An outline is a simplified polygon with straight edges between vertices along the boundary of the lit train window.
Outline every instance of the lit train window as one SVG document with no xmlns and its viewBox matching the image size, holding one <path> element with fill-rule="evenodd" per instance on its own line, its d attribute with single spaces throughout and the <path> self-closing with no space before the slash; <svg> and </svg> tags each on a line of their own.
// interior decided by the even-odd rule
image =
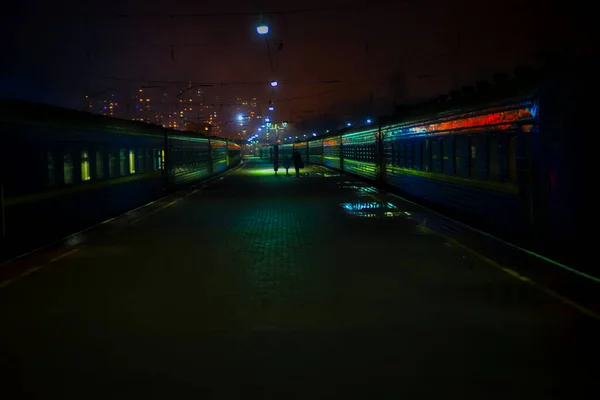
<svg viewBox="0 0 600 400">
<path fill-rule="evenodd" d="M 64 183 L 67 184 L 72 184 L 73 182 L 73 160 L 71 154 L 67 152 L 68 153 L 64 153 L 63 160 L 63 171 Z"/>
<path fill-rule="evenodd" d="M 81 177 L 82 181 L 87 181 L 91 179 L 89 153 L 86 149 L 81 152 Z"/>
<path fill-rule="evenodd" d="M 119 172 L 121 176 L 125 176 L 126 174 L 126 167 L 127 162 L 125 149 L 120 149 L 119 154 Z"/>
<path fill-rule="evenodd" d="M 165 154 L 164 150 L 161 150 L 160 158 L 161 162 L 160 161 L 161 169 L 165 170 L 164 169 L 165 167 L 164 152 Z"/>
<path fill-rule="evenodd" d="M 420 144 L 415 139 L 412 143 L 412 155 L 411 153 L 412 159 L 412 169 L 418 170 L 418 159 L 417 155 L 419 154 Z"/>
<path fill-rule="evenodd" d="M 449 175 L 454 175 L 456 169 L 455 162 L 455 158 L 454 149 L 455 151 L 454 143 L 454 139 L 451 137 L 444 137 L 442 140 L 442 168 L 445 173 Z"/>
<path fill-rule="evenodd" d="M 48 176 L 48 182 L 49 186 L 54 186 L 55 184 L 55 175 L 54 162 L 54 158 L 51 152 L 48 152 L 47 155 Z"/>
<path fill-rule="evenodd" d="M 479 154 L 478 147 L 478 138 L 470 136 L 469 139 L 469 176 L 473 178 L 480 178 L 479 173 L 479 167 L 478 158 Z"/>
<path fill-rule="evenodd" d="M 515 183 L 517 179 L 517 171 L 516 148 L 516 139 L 514 135 L 513 135 L 508 138 L 507 149 L 507 153 L 508 161 L 507 159 L 508 173 L 508 182 Z"/>
<path fill-rule="evenodd" d="M 459 176 L 465 177 L 469 176 L 469 144 L 468 137 L 463 135 L 459 135 L 455 137 L 455 174 Z"/>
<path fill-rule="evenodd" d="M 434 139 L 430 141 L 431 149 L 431 170 L 436 173 L 442 172 L 442 163 L 441 158 L 442 146 L 441 139 Z"/>
<path fill-rule="evenodd" d="M 135 169 L 135 151 L 133 150 L 129 150 L 129 174 L 135 174 L 136 170 Z"/>
<path fill-rule="evenodd" d="M 149 149 L 146 149 L 146 166 L 148 171 L 150 171 L 154 170 L 154 151 Z"/>
<path fill-rule="evenodd" d="M 421 166 L 420 170 L 423 171 L 429 172 L 431 169 L 431 151 L 430 140 L 424 140 L 421 144 Z"/>
<path fill-rule="evenodd" d="M 501 168 L 500 147 L 499 138 L 496 136 L 487 137 L 488 141 L 488 178 L 493 181 L 501 181 Z"/>
<path fill-rule="evenodd" d="M 96 154 L 96 175 L 97 179 L 102 179 L 104 176 L 104 160 L 102 151 L 97 151 Z"/>
<path fill-rule="evenodd" d="M 401 167 L 406 167 L 407 163 L 406 144 L 402 142 L 398 142 L 398 165 Z"/>
<path fill-rule="evenodd" d="M 145 154 L 144 149 L 137 149 L 137 168 L 140 173 L 143 173 L 145 170 L 145 162 L 144 157 L 145 159 Z"/>
<path fill-rule="evenodd" d="M 111 150 L 108 155 L 109 160 L 109 177 L 116 177 L 117 175 L 117 164 L 115 152 L 114 150 Z"/>
</svg>

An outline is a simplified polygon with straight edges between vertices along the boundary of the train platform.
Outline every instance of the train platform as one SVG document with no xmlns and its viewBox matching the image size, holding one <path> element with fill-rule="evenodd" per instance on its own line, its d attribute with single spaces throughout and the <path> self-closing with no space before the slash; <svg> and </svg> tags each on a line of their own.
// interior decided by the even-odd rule
<svg viewBox="0 0 600 400">
<path fill-rule="evenodd" d="M 596 398 L 600 324 L 594 277 L 583 276 L 357 180 L 325 168 L 309 166 L 298 179 L 281 171 L 276 177 L 267 161 L 250 158 L 244 165 L 221 176 L 179 192 L 68 238 L 62 243 L 24 256 L 0 266 L 0 371 L 5 398 L 193 398 L 322 399 L 455 398 L 459 399 L 556 398 Z"/>
</svg>

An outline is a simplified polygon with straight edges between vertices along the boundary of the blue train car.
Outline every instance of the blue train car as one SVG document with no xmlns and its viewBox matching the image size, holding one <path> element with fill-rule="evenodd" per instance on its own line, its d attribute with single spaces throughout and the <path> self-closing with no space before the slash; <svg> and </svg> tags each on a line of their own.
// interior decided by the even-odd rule
<svg viewBox="0 0 600 400">
<path fill-rule="evenodd" d="M 210 176 L 213 171 L 213 166 L 211 161 L 210 146 L 210 140 L 206 138 L 194 137 L 188 137 L 176 135 L 171 135 L 168 137 L 169 175 L 169 182 L 174 186 L 183 186 L 189 184 L 194 181 Z"/>
<path fill-rule="evenodd" d="M 223 171 L 239 162 L 241 149 L 236 143 L 228 147 L 227 141 L 201 137 L 190 132 L 179 132 L 148 124 L 122 120 L 32 103 L 16 101 L 2 103 L 0 121 L 0 259 L 6 259 L 157 199 L 169 191 Z"/>
<path fill-rule="evenodd" d="M 521 230 L 530 223 L 529 207 L 521 206 L 529 203 L 527 186 L 530 179 L 525 163 L 519 161 L 528 158 L 526 151 L 530 137 L 538 132 L 537 105 L 536 100 L 528 100 L 495 107 L 485 108 L 470 112 L 450 112 L 440 117 L 422 118 L 382 127 L 384 151 L 383 167 L 385 183 L 401 189 L 403 193 L 430 204 L 459 213 L 465 217 L 475 220 L 482 226 L 493 227 L 507 232 Z"/>
<path fill-rule="evenodd" d="M 341 136 L 334 136 L 323 140 L 323 165 L 327 167 L 338 169 L 342 169 L 342 154 L 341 152 L 342 140 Z"/>
<path fill-rule="evenodd" d="M 343 170 L 349 173 L 362 176 L 366 178 L 374 180 L 378 178 L 379 169 L 378 158 L 378 135 L 379 131 L 375 128 L 341 135 L 342 150 Z"/>
<path fill-rule="evenodd" d="M 452 101 L 432 102 L 413 108 L 375 128 L 365 127 L 342 131 L 308 141 L 309 161 L 361 177 L 480 228 L 518 242 L 528 247 L 573 263 L 575 257 L 568 254 L 577 241 L 576 207 L 573 193 L 577 192 L 574 150 L 575 133 L 573 129 L 578 113 L 571 99 L 576 98 L 576 87 L 561 70 L 558 74 L 533 76 L 528 79 L 517 79 L 473 96 Z"/>
<path fill-rule="evenodd" d="M 312 140 L 308 142 L 308 163 L 312 164 L 323 165 L 324 161 L 323 142 L 321 138 L 316 140 Z"/>
</svg>

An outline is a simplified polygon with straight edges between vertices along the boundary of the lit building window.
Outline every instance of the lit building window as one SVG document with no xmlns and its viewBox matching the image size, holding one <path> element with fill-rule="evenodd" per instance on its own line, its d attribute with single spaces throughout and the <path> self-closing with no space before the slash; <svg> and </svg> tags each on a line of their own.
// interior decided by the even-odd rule
<svg viewBox="0 0 600 400">
<path fill-rule="evenodd" d="M 87 150 L 83 150 L 81 153 L 81 177 L 82 181 L 87 181 L 91 179 L 90 168 L 89 154 Z"/>
</svg>

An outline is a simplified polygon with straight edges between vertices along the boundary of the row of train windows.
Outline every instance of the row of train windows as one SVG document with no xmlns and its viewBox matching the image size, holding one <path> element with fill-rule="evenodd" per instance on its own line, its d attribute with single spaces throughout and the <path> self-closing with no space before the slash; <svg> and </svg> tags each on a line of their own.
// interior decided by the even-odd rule
<svg viewBox="0 0 600 400">
<path fill-rule="evenodd" d="M 67 151 L 60 154 L 51 151 L 47 153 L 47 160 L 48 182 L 49 186 L 54 186 L 60 183 L 72 184 L 78 181 L 84 182 L 94 179 L 114 178 L 121 176 L 125 176 L 152 170 L 164 169 L 164 150 L 148 149 L 121 149 L 117 151 L 94 151 L 82 150 L 78 152 L 71 152 Z"/>
<path fill-rule="evenodd" d="M 367 162 L 375 162 L 375 144 L 364 144 L 362 145 L 347 145 L 343 146 L 343 158 L 346 159 Z"/>
<path fill-rule="evenodd" d="M 176 166 L 181 164 L 198 163 L 202 163 L 207 162 L 211 151 L 207 148 L 191 149 L 176 149 L 172 149 L 170 153 L 173 166 Z"/>
<path fill-rule="evenodd" d="M 391 143 L 391 165 L 427 172 L 439 173 L 502 182 L 516 182 L 517 171 L 516 162 L 516 135 L 507 135 L 471 136 L 462 135 L 435 139 L 415 140 L 409 140 Z"/>
</svg>

